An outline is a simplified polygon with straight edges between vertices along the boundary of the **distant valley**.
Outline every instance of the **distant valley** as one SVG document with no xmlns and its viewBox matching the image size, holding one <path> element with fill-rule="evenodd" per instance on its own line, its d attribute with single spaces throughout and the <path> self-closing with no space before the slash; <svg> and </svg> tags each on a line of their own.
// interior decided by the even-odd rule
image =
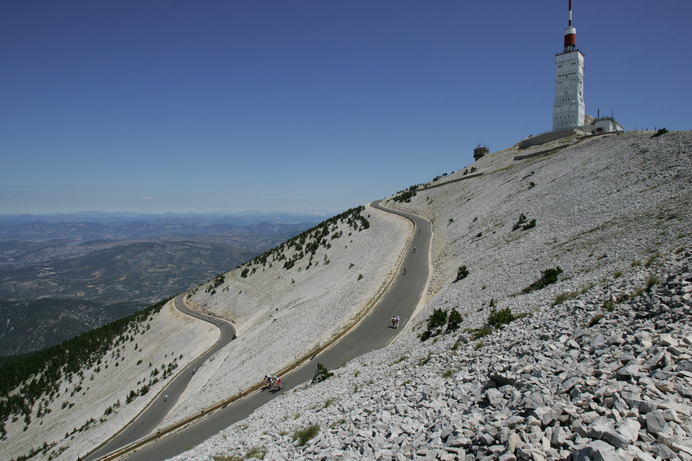
<svg viewBox="0 0 692 461">
<path fill-rule="evenodd" d="M 259 221 L 263 217 L 173 216 L 146 216 L 101 215 L 97 216 L 29 217 L 25 216 L 0 216 L 0 356 L 18 354 L 47 347 L 141 309 L 152 303 L 191 288 L 254 257 L 312 226 L 311 216 L 283 218 L 287 223 Z M 72 222 L 66 219 L 81 219 Z"/>
</svg>

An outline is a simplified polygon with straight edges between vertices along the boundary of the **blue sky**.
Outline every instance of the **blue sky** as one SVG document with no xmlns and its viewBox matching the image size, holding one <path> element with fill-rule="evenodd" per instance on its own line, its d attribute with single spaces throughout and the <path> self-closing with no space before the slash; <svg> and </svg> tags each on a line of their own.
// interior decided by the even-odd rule
<svg viewBox="0 0 692 461">
<path fill-rule="evenodd" d="M 562 33 L 568 22 L 567 0 L 462 2 L 458 0 L 412 1 L 405 0 L 103 1 L 9 1 L 0 2 L 0 213 L 52 213 L 90 210 L 143 212 L 274 211 L 336 213 L 473 164 L 472 150 L 480 141 L 494 151 L 509 147 L 526 136 L 551 130 L 554 93 L 554 54 L 562 50 Z M 642 1 L 573 0 L 578 47 L 585 55 L 585 101 L 588 114 L 613 112 L 626 129 L 664 127 L 670 130 L 689 130 L 692 124 L 690 81 L 692 66 L 688 45 L 692 3 L 688 0 Z"/>
</svg>

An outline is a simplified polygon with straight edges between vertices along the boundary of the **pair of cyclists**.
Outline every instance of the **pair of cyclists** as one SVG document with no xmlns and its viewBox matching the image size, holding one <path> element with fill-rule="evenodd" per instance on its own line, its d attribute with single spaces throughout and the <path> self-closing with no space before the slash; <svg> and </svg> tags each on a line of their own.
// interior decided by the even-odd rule
<svg viewBox="0 0 692 461">
<path fill-rule="evenodd" d="M 279 377 L 273 377 L 267 374 L 263 380 L 265 389 L 280 389 L 281 387 L 281 378 Z"/>
</svg>

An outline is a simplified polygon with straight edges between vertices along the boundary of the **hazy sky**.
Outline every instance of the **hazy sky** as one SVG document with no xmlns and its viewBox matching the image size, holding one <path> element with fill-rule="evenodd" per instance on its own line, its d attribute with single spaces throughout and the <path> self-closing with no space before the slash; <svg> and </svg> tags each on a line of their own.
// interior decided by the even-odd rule
<svg viewBox="0 0 692 461">
<path fill-rule="evenodd" d="M 45 213 L 89 210 L 155 212 L 272 210 L 340 212 L 472 164 L 472 150 L 480 141 L 494 151 L 509 147 L 526 136 L 552 130 L 555 54 L 562 51 L 562 35 L 568 19 L 567 0 L 519 1 L 404 0 L 68 1 L 4 0 L 0 6 L 0 213 Z M 585 55 L 585 98 L 587 114 L 613 114 L 629 129 L 663 127 L 673 131 L 692 128 L 692 61 L 688 43 L 692 8 L 691 0 L 573 0 L 577 45 Z"/>
</svg>

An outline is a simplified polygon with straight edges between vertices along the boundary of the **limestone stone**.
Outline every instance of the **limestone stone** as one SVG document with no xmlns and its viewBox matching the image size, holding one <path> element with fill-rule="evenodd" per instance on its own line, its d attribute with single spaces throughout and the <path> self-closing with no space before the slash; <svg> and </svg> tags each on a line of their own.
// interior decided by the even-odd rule
<svg viewBox="0 0 692 461">
<path fill-rule="evenodd" d="M 666 422 L 662 411 L 651 411 L 646 416 L 646 427 L 649 432 L 655 435 L 662 433 L 669 429 Z"/>
</svg>

